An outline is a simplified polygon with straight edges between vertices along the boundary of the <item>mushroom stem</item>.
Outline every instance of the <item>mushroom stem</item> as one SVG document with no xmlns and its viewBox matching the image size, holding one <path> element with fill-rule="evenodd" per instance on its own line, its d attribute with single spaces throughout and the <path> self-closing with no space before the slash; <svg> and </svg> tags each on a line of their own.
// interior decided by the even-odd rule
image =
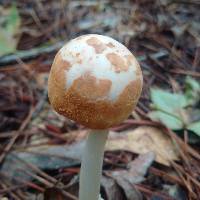
<svg viewBox="0 0 200 200">
<path fill-rule="evenodd" d="M 86 142 L 82 159 L 80 177 L 80 179 L 79 200 L 99 200 L 100 186 L 100 182 L 102 171 L 103 158 L 104 150 L 105 145 L 108 133 L 108 130 L 92 130 L 89 134 Z"/>
</svg>

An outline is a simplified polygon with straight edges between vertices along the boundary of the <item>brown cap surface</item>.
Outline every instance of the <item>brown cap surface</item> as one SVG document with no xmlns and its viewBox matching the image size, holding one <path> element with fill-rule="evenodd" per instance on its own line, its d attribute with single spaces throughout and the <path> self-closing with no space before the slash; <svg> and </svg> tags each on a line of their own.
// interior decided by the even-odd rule
<svg viewBox="0 0 200 200">
<path fill-rule="evenodd" d="M 54 109 L 60 114 L 89 128 L 96 129 L 105 129 L 120 123 L 129 116 L 136 104 L 141 93 L 143 80 L 141 70 L 138 63 L 135 58 L 126 47 L 112 38 L 100 35 L 92 34 L 88 35 L 85 35 L 72 40 L 63 47 L 57 54 L 54 60 L 50 73 L 48 83 L 48 93 L 50 102 Z"/>
</svg>

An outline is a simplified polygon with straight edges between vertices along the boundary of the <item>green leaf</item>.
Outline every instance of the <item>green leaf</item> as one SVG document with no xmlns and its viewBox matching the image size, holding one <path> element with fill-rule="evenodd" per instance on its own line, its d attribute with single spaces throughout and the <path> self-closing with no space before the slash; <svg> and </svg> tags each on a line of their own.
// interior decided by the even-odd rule
<svg viewBox="0 0 200 200">
<path fill-rule="evenodd" d="M 200 121 L 196 121 L 198 122 L 190 123 L 192 124 L 188 125 L 187 129 L 192 131 L 198 135 L 199 137 L 200 135 Z"/>
<path fill-rule="evenodd" d="M 0 33 L 0 56 L 4 55 L 5 54 L 11 53 L 15 51 L 17 45 L 18 39 L 16 36 L 16 34 L 20 25 L 20 17 L 16 6 L 14 4 L 13 6 L 9 8 L 6 11 L 4 8 L 4 12 L 2 16 L 1 15 Z"/>
<path fill-rule="evenodd" d="M 186 87 L 189 87 L 186 89 L 191 89 L 195 91 L 200 91 L 200 83 L 191 77 L 189 76 L 187 76 L 186 81 Z"/>
<path fill-rule="evenodd" d="M 185 95 L 188 100 L 188 102 L 191 104 L 189 105 L 193 105 L 197 103 L 200 99 L 200 83 L 191 77 L 189 76 L 187 76 L 185 83 L 186 84 L 186 88 Z"/>
<path fill-rule="evenodd" d="M 174 94 L 167 91 L 161 90 L 162 89 L 157 89 L 153 88 L 155 89 L 151 89 L 151 100 L 152 100 L 154 105 L 156 109 L 165 111 L 166 112 L 171 113 L 171 114 L 179 116 L 177 112 L 178 111 L 186 106 L 187 106 L 188 103 L 186 97 L 182 94 Z"/>
<path fill-rule="evenodd" d="M 169 128 L 175 130 L 179 130 L 183 128 L 183 123 L 180 119 L 176 117 L 165 113 L 161 111 L 153 111 L 148 114 L 151 119 L 157 121 L 161 122 L 167 126 Z"/>
<path fill-rule="evenodd" d="M 187 77 L 186 82 L 186 90 L 185 94 L 176 94 L 165 91 L 161 89 L 154 89 L 156 88 L 151 89 L 151 99 L 153 103 L 153 105 L 154 111 L 149 113 L 150 118 L 154 120 L 159 121 L 166 125 L 168 127 L 174 130 L 179 130 L 184 128 L 185 127 L 189 127 L 187 128 L 200 136 L 200 123 L 194 122 L 196 123 L 191 123 L 198 120 L 199 118 L 199 112 L 198 110 L 194 110 L 190 105 L 194 105 L 195 104 L 200 100 L 200 84 L 194 79 L 190 77 Z"/>
</svg>

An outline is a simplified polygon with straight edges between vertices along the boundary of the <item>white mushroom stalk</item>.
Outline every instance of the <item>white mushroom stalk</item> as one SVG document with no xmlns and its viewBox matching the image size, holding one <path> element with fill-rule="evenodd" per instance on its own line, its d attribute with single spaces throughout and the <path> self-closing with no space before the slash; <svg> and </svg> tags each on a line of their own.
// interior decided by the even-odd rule
<svg viewBox="0 0 200 200">
<path fill-rule="evenodd" d="M 94 200 L 98 199 L 99 195 L 100 187 L 100 183 L 102 168 L 104 149 L 108 133 L 108 130 L 94 130 L 89 133 L 84 150 L 81 166 L 80 181 L 79 200 L 94 199 Z"/>
<path fill-rule="evenodd" d="M 143 80 L 139 64 L 133 55 L 124 45 L 109 37 L 93 34 L 81 36 L 72 40 L 63 47 L 57 54 L 54 60 L 50 73 L 48 83 L 48 91 L 50 103 L 58 113 L 91 129 L 86 143 L 85 150 L 82 161 L 80 180 L 80 185 L 79 200 L 98 200 L 99 196 L 101 172 L 103 157 L 103 152 L 109 128 L 120 123 L 128 117 L 136 105 L 141 93 Z"/>
</svg>

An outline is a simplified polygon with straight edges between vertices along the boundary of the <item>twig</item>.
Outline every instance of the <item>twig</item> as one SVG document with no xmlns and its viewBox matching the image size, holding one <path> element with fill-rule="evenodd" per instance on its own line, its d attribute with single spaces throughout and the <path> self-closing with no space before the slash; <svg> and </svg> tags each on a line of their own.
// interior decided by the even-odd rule
<svg viewBox="0 0 200 200">
<path fill-rule="evenodd" d="M 16 133 L 11 139 L 9 143 L 8 143 L 0 157 L 0 164 L 3 161 L 6 155 L 11 149 L 17 139 L 22 131 L 25 129 L 31 119 L 33 111 L 33 107 L 32 106 L 27 117 L 21 125 L 19 129 Z"/>
<path fill-rule="evenodd" d="M 66 41 L 61 41 L 59 42 L 54 44 L 47 47 L 34 48 L 30 50 L 22 51 L 20 51 L 15 54 L 7 55 L 0 57 L 0 66 L 6 65 L 9 64 L 15 63 L 18 59 L 25 60 L 31 59 L 40 56 L 42 54 L 46 54 L 51 53 L 57 50 L 63 46 L 63 43 L 64 45 Z"/>
<path fill-rule="evenodd" d="M 9 192 L 14 191 L 18 189 L 23 188 L 27 185 L 25 183 L 20 185 L 15 186 L 11 186 L 3 189 L 0 189 L 0 194 L 11 193 Z"/>
<path fill-rule="evenodd" d="M 11 192 L 10 190 L 9 195 L 12 197 L 16 200 L 24 200 L 22 199 L 12 191 Z M 6 184 L 1 181 L 0 185 L 1 185 L 3 189 L 7 189 L 8 187 Z"/>
<path fill-rule="evenodd" d="M 196 77 L 200 77 L 200 73 L 196 71 L 190 71 L 178 69 L 174 69 L 173 71 L 173 69 L 169 71 L 172 73 L 186 75 L 188 75 Z"/>
<path fill-rule="evenodd" d="M 163 193 L 153 191 L 141 184 L 138 184 L 134 186 L 136 189 L 150 196 L 155 195 L 156 195 L 164 200 L 173 200 L 173 198 L 168 196 L 169 195 L 161 194 Z"/>
<path fill-rule="evenodd" d="M 21 185 L 27 186 L 36 190 L 40 192 L 44 192 L 44 189 L 41 187 L 37 185 L 36 184 L 29 181 L 26 181 L 18 177 L 12 177 L 13 180 L 17 182 L 21 183 Z M 8 173 L 2 172 L 4 173 L 0 172 L 1 177 L 5 177 L 5 178 L 9 177 Z M 17 186 L 15 187 L 19 187 L 21 186 Z"/>
</svg>

